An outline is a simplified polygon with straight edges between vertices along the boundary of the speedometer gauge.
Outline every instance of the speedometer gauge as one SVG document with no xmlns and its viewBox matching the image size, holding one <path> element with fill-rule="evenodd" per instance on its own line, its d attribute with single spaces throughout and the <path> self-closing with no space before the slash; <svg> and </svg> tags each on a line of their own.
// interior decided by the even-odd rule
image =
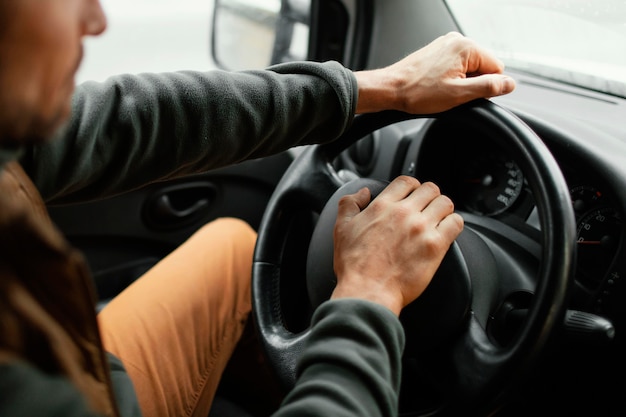
<svg viewBox="0 0 626 417">
<path fill-rule="evenodd" d="M 503 212 L 513 205 L 522 192 L 524 178 L 521 170 L 513 160 L 508 159 L 500 154 L 489 154 L 471 158 L 461 170 L 462 204 L 466 209 L 476 214 L 485 215 L 496 215 Z"/>
<path fill-rule="evenodd" d="M 590 283 L 594 284 L 600 282 L 612 262 L 618 248 L 619 241 L 622 228 L 622 220 L 619 216 L 617 210 L 611 207 L 600 207 L 587 213 L 579 220 L 577 229 L 578 273 L 583 275 Z"/>
</svg>

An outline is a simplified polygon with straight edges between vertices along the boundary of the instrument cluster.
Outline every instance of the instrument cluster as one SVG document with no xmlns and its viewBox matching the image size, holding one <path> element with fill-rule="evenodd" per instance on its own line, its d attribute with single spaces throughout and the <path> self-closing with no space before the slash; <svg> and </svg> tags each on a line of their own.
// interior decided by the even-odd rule
<svg viewBox="0 0 626 417">
<path fill-rule="evenodd" d="M 513 155 L 490 138 L 480 133 L 451 126 L 433 124 L 429 128 L 428 136 L 421 144 L 418 159 L 415 164 L 418 170 L 415 175 L 422 181 L 433 181 L 439 185 L 443 193 L 452 199 L 457 210 L 469 212 L 476 215 L 507 219 L 514 218 L 526 221 L 531 217 L 535 204 L 523 171 Z M 575 278 L 578 284 L 587 291 L 596 295 L 599 303 L 604 303 L 603 299 L 612 296 L 611 289 L 621 278 L 619 269 L 614 268 L 624 237 L 624 214 L 620 209 L 606 181 L 591 170 L 567 160 L 557 158 L 569 187 L 572 204 L 576 219 L 577 259 Z"/>
</svg>

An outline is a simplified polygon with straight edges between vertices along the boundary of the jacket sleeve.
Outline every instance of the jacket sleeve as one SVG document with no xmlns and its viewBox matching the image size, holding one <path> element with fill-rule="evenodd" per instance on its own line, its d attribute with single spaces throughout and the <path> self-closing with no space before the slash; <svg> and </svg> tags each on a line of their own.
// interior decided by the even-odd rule
<svg viewBox="0 0 626 417">
<path fill-rule="evenodd" d="M 107 351 L 106 355 L 110 368 L 111 381 L 118 410 L 121 417 L 142 417 L 142 414 L 134 386 L 121 360 Z"/>
<path fill-rule="evenodd" d="M 27 417 L 103 417 L 90 410 L 84 398 L 76 388 L 66 378 L 47 374 L 26 364 L 19 364 L 15 363 L 0 365 L 0 416 Z"/>
<path fill-rule="evenodd" d="M 285 399 L 281 407 L 272 417 L 304 416 L 317 417 L 398 416 L 398 394 L 401 376 L 401 357 L 405 339 L 399 320 L 391 311 L 371 302 L 354 299 L 329 300 L 318 308 L 313 317 L 311 334 L 298 365 L 298 375 L 296 385 Z"/>
<path fill-rule="evenodd" d="M 77 87 L 72 104 L 72 117 L 51 141 L 26 150 L 20 161 L 48 203 L 80 202 L 118 194 L 135 189 L 153 182 L 204 171 L 251 159 L 278 153 L 294 146 L 333 141 L 350 125 L 355 111 L 357 94 L 356 80 L 352 72 L 335 62 L 318 63 L 300 62 L 277 65 L 261 71 L 228 72 L 217 70 L 206 72 L 181 72 L 116 76 L 102 83 L 88 82 Z"/>
</svg>

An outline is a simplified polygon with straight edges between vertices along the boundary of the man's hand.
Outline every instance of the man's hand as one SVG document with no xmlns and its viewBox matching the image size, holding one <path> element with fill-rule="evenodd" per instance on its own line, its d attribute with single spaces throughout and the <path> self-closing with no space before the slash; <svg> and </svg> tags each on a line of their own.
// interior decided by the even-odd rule
<svg viewBox="0 0 626 417">
<path fill-rule="evenodd" d="M 338 214 L 334 232 L 334 267 L 338 282 L 331 298 L 353 297 L 366 299 L 384 305 L 397 314 L 425 290 L 450 246 L 463 228 L 463 219 L 455 213 L 451 199 L 440 194 L 439 188 L 433 183 L 420 184 L 417 179 L 407 176 L 401 176 L 392 181 L 372 202 L 369 190 L 365 188 L 354 194 L 345 196 L 339 201 Z"/>
<path fill-rule="evenodd" d="M 490 53 L 482 48 L 473 41 L 456 32 L 452 32 L 441 37 L 396 63 L 382 69 L 356 72 L 359 94 L 356 113 L 376 112 L 383 110 L 398 110 L 414 114 L 430 114 L 443 111 L 478 98 L 487 98 L 507 94 L 515 89 L 515 80 L 502 74 L 504 67 L 503 63 Z"/>
</svg>

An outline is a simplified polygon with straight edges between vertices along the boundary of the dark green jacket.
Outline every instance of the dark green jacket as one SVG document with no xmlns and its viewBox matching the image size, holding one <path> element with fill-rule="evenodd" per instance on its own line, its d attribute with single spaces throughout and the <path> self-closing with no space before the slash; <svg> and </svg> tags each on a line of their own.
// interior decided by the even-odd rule
<svg viewBox="0 0 626 417">
<path fill-rule="evenodd" d="M 356 82 L 352 73 L 335 62 L 323 64 L 282 64 L 269 71 L 231 72 L 213 71 L 209 73 L 187 72 L 115 77 L 104 83 L 85 82 L 76 92 L 73 104 L 73 117 L 54 141 L 27 151 L 20 160 L 48 204 L 83 201 L 115 195 L 158 181 L 217 168 L 254 158 L 275 154 L 294 146 L 331 141 L 337 137 L 351 124 L 357 99 Z"/>
<path fill-rule="evenodd" d="M 114 77 L 104 83 L 86 83 L 78 88 L 74 97 L 72 118 L 52 142 L 23 151 L 20 162 L 47 203 L 72 203 L 107 197 L 136 189 L 149 183 L 191 174 L 277 153 L 294 146 L 331 141 L 340 135 L 351 123 L 357 99 L 356 81 L 352 73 L 338 64 L 330 62 L 325 64 L 295 63 L 276 66 L 267 71 L 231 73 L 215 71 L 209 73 L 187 72 Z M 404 341 L 400 323 L 391 312 L 377 305 L 357 300 L 329 301 L 317 310 L 309 345 L 300 364 L 298 384 L 277 415 L 356 416 L 371 415 L 396 415 L 401 351 Z M 0 368 L 0 415 L 54 416 L 90 415 L 83 397 L 63 375 L 48 373 L 27 360 L 1 363 Z M 132 390 L 119 386 L 128 383 L 121 365 L 113 357 L 111 367 L 118 405 L 123 416 L 137 414 Z M 44 307 L 59 300 L 45 300 L 46 291 L 35 291 L 35 295 Z"/>
</svg>

